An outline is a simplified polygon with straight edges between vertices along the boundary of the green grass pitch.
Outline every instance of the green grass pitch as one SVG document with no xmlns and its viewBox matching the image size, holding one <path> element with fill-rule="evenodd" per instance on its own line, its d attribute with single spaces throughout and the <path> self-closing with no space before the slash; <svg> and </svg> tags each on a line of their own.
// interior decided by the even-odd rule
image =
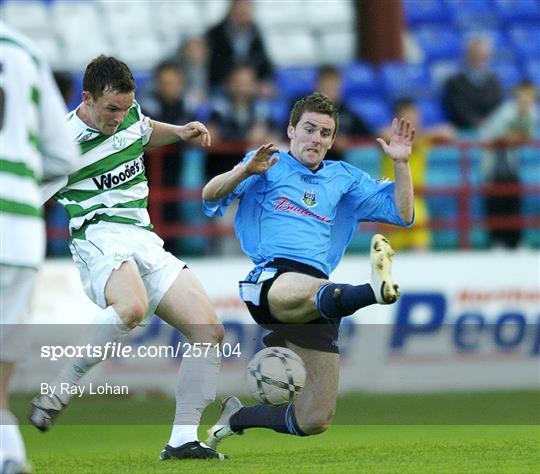
<svg viewBox="0 0 540 474">
<path fill-rule="evenodd" d="M 174 406 L 173 401 L 165 398 L 125 399 L 92 398 L 75 400 L 50 433 L 42 434 L 29 425 L 20 426 L 35 473 L 131 473 L 205 472 L 234 473 L 244 472 L 265 473 L 346 473 L 351 472 L 386 473 L 536 473 L 540 464 L 540 428 L 538 424 L 539 392 L 494 392 L 464 395 L 441 394 L 420 396 L 380 395 L 358 395 L 342 397 L 338 403 L 336 422 L 326 434 L 305 438 L 299 438 L 261 429 L 250 430 L 243 436 L 232 437 L 222 443 L 220 451 L 231 456 L 227 461 L 158 461 L 159 452 L 168 439 L 170 427 L 161 417 L 162 412 L 170 419 Z M 500 412 L 514 406 L 513 416 L 493 418 L 501 423 L 536 423 L 532 424 L 489 424 L 490 410 Z M 19 417 L 24 417 L 29 401 L 28 397 L 18 397 L 13 404 L 13 409 Z M 421 415 L 427 410 L 438 413 L 441 424 L 415 424 L 429 419 Z M 107 420 L 117 421 L 119 411 L 134 421 L 129 425 L 107 424 Z M 218 407 L 214 403 L 202 421 L 209 423 L 216 418 Z M 460 419 L 451 413 L 460 407 L 463 424 L 445 424 Z M 481 417 L 473 418 L 476 412 L 486 406 L 491 407 Z M 94 424 L 81 424 L 80 420 L 93 420 Z M 153 424 L 148 418 L 158 419 L 159 424 Z M 474 420 L 482 424 L 464 424 Z M 366 414 L 356 413 L 362 408 Z M 205 433 L 201 427 L 201 440 Z"/>
</svg>

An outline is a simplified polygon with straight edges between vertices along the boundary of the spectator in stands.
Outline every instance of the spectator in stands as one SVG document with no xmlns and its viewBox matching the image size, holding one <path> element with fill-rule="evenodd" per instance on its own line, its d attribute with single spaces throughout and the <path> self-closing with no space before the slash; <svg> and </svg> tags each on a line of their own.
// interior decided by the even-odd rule
<svg viewBox="0 0 540 474">
<path fill-rule="evenodd" d="M 342 160 L 344 153 L 351 145 L 351 141 L 356 138 L 366 138 L 373 135 L 371 128 L 353 111 L 348 106 L 342 99 L 342 77 L 340 71 L 336 67 L 329 65 L 325 65 L 320 68 L 315 90 L 328 96 L 335 105 L 339 113 L 339 128 L 340 132 L 333 145 L 331 150 L 328 151 L 325 158 L 327 160 Z"/>
<path fill-rule="evenodd" d="M 184 87 L 184 76 L 178 64 L 172 61 L 164 61 L 157 66 L 153 74 L 153 87 L 140 96 L 140 104 L 144 114 L 153 117 L 156 121 L 175 124 L 188 122 L 192 120 L 192 114 L 187 108 L 183 99 Z M 146 174 L 151 186 L 181 187 L 182 157 L 184 149 L 184 141 L 167 147 L 167 151 L 163 157 L 163 183 L 157 183 L 151 173 L 151 168 L 147 167 Z M 178 202 L 166 202 L 163 207 L 163 220 L 168 223 L 179 222 L 181 218 Z M 165 239 L 165 248 L 173 254 L 182 253 L 181 242 L 176 239 Z"/>
<path fill-rule="evenodd" d="M 208 126 L 214 139 L 213 147 L 209 150 L 209 158 L 206 165 L 206 181 L 232 168 L 238 162 L 238 152 L 244 152 L 237 147 L 246 147 L 251 148 L 260 146 L 268 137 L 270 132 L 269 115 L 269 110 L 266 104 L 258 95 L 258 83 L 254 67 L 243 65 L 233 68 L 227 80 L 225 92 L 215 97 L 213 104 Z M 236 150 L 229 151 L 223 149 L 231 146 L 236 144 Z"/>
<path fill-rule="evenodd" d="M 514 98 L 500 106 L 494 113 L 490 115 L 480 130 L 481 139 L 495 148 L 485 152 L 482 165 L 486 183 L 515 186 L 519 184 L 519 163 L 517 153 L 518 146 L 530 140 L 534 135 L 538 122 L 538 112 L 535 106 L 537 94 L 534 83 L 525 79 L 514 88 Z M 486 217 L 519 215 L 521 200 L 520 195 L 494 195 L 486 197 L 485 204 Z M 508 248 L 516 248 L 520 241 L 523 232 L 519 229 L 489 229 L 489 245 L 502 245 Z"/>
<path fill-rule="evenodd" d="M 204 36 L 195 36 L 187 39 L 181 43 L 177 56 L 178 62 L 184 74 L 185 80 L 184 99 L 189 109 L 195 111 L 208 100 L 209 94 L 209 87 L 208 78 L 209 74 L 208 53 L 208 48 Z"/>
<path fill-rule="evenodd" d="M 395 116 L 400 119 L 402 118 L 410 122 L 412 127 L 416 129 L 415 146 L 410 156 L 409 161 L 415 194 L 415 226 L 408 230 L 392 227 L 385 227 L 384 231 L 396 250 L 428 250 L 431 245 L 431 232 L 429 228 L 429 215 L 427 203 L 422 194 L 422 190 L 426 183 L 427 163 L 432 144 L 437 141 L 447 141 L 455 138 L 455 133 L 452 127 L 447 124 L 442 124 L 423 130 L 420 111 L 413 100 L 408 98 L 401 98 L 393 106 Z M 382 176 L 394 182 L 393 165 L 388 166 L 387 159 L 382 159 Z M 379 132 L 379 136 L 386 140 L 391 136 L 391 127 L 389 126 Z"/>
<path fill-rule="evenodd" d="M 210 179 L 229 170 L 238 163 L 238 156 L 242 155 L 246 149 L 257 148 L 272 136 L 269 118 L 269 109 L 258 95 L 258 83 L 255 70 L 250 66 L 237 66 L 230 72 L 226 85 L 226 91 L 215 98 L 208 124 L 208 128 L 213 138 L 213 145 L 208 151 L 205 169 L 205 182 Z M 211 240 L 209 253 L 230 253 L 239 250 L 235 240 L 234 247 L 230 240 L 221 238 Z M 227 226 L 232 224 L 231 219 L 234 213 L 230 213 L 223 219 L 217 222 L 219 226 Z"/>
<path fill-rule="evenodd" d="M 487 36 L 473 36 L 467 44 L 464 69 L 449 79 L 444 86 L 443 99 L 443 105 L 451 123 L 460 129 L 477 129 L 491 112 L 500 104 L 503 96 L 501 85 L 495 75 L 489 72 L 488 65 L 491 54 L 491 42 Z"/>
<path fill-rule="evenodd" d="M 273 71 L 271 62 L 266 52 L 263 40 L 259 30 L 252 17 L 252 2 L 248 0 L 232 0 L 226 18 L 207 32 L 206 37 L 209 48 L 210 58 L 210 73 L 209 77 L 210 85 L 213 89 L 223 87 L 233 68 L 238 65 L 249 64 L 256 70 L 257 77 L 260 82 L 261 92 L 265 95 L 270 93 L 272 89 L 271 83 Z"/>
</svg>

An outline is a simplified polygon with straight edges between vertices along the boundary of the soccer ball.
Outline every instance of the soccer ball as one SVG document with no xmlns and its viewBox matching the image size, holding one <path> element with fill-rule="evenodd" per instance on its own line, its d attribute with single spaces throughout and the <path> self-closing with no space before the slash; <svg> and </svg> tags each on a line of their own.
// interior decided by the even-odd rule
<svg viewBox="0 0 540 474">
<path fill-rule="evenodd" d="M 254 399 L 262 403 L 272 405 L 281 405 L 293 402 L 301 392 L 304 387 L 306 379 L 306 370 L 302 359 L 292 350 L 280 347 L 270 347 L 257 352 L 247 365 L 246 378 L 247 387 Z"/>
</svg>

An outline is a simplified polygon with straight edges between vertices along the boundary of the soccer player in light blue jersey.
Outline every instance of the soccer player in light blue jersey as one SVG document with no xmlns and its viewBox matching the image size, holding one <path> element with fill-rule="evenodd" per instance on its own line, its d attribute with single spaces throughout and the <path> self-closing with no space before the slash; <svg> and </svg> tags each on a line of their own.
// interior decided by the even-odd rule
<svg viewBox="0 0 540 474">
<path fill-rule="evenodd" d="M 394 119 L 390 143 L 377 139 L 383 150 L 394 162 L 395 182 L 374 180 L 364 172 L 344 162 L 323 161 L 334 141 L 338 126 L 338 113 L 333 103 L 324 94 L 316 93 L 295 102 L 287 129 L 291 149 L 283 153 L 270 143 L 250 153 L 232 170 L 213 178 L 203 189 L 204 208 L 207 216 L 222 215 L 235 198 L 240 200 L 235 222 L 236 232 L 245 253 L 253 260 L 255 267 L 240 285 L 240 294 L 256 322 L 272 331 L 264 339 L 266 346 L 278 345 L 290 348 L 301 356 L 306 366 L 307 378 L 304 390 L 294 403 L 281 407 L 262 405 L 244 407 L 236 397 L 229 397 L 222 401 L 222 416 L 209 431 L 207 442 L 214 450 L 222 439 L 252 427 L 267 427 L 279 432 L 303 436 L 321 433 L 327 430 L 334 416 L 338 388 L 339 366 L 338 332 L 341 319 L 368 305 L 394 303 L 400 295 L 391 277 L 391 260 L 394 253 L 386 239 L 380 235 L 373 236 L 371 247 L 371 279 L 368 284 L 354 285 L 330 282 L 328 275 L 337 267 L 359 221 L 383 222 L 408 227 L 413 223 L 413 189 L 408 160 L 411 153 L 415 131 L 407 121 Z"/>
</svg>

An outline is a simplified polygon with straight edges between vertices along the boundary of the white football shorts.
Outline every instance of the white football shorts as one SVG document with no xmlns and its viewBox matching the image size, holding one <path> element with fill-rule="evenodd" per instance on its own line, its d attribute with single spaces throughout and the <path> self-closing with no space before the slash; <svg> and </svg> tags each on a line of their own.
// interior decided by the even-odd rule
<svg viewBox="0 0 540 474">
<path fill-rule="evenodd" d="M 130 261 L 134 262 L 137 266 L 147 292 L 148 300 L 148 310 L 145 319 L 153 315 L 162 298 L 171 286 L 181 271 L 186 267 L 185 263 L 163 249 L 163 242 L 155 233 L 143 228 L 134 225 L 105 222 L 100 222 L 88 226 L 85 233 L 86 239 L 72 239 L 70 246 L 71 253 L 79 271 L 81 280 L 86 293 L 92 301 L 102 308 L 107 306 L 105 298 L 105 288 L 112 271 L 118 269 L 123 262 Z"/>
</svg>

